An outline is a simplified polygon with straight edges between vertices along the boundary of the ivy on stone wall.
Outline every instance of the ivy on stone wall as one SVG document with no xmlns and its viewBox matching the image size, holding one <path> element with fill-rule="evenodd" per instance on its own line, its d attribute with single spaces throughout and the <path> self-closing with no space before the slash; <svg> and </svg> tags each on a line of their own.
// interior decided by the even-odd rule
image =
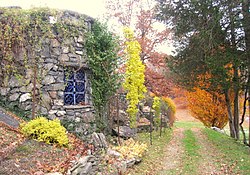
<svg viewBox="0 0 250 175">
<path fill-rule="evenodd" d="M 75 26 L 80 26 L 84 27 L 84 20 L 79 19 L 77 22 L 68 20 L 61 20 L 62 12 L 45 8 L 36 8 L 29 10 L 25 10 L 17 8 L 0 8 L 0 49 L 1 47 L 0 54 L 1 67 L 0 70 L 2 76 L 3 76 L 1 80 L 7 80 L 11 74 L 17 74 L 18 77 L 25 71 L 20 69 L 24 68 L 28 69 L 31 64 L 27 64 L 32 62 L 34 67 L 34 63 L 38 63 L 40 58 L 39 52 L 43 49 L 44 44 L 48 39 L 52 39 L 57 37 L 61 39 L 60 43 L 65 41 L 65 40 L 75 36 L 79 35 L 79 29 Z M 21 57 L 23 57 L 23 60 L 14 60 Z M 0 82 L 1 84 L 5 82 Z"/>
<path fill-rule="evenodd" d="M 118 51 L 119 49 L 117 40 L 112 33 L 108 31 L 107 26 L 97 21 L 93 24 L 91 32 L 87 36 L 86 44 L 88 59 L 88 64 L 92 72 L 91 80 L 92 94 L 93 102 L 95 107 L 96 113 L 96 119 L 97 127 L 103 132 L 108 126 L 107 107 L 107 103 L 110 97 L 115 93 L 119 86 L 119 76 L 117 72 L 118 64 Z"/>
<path fill-rule="evenodd" d="M 28 83 L 32 82 L 34 87 L 31 93 L 32 95 L 32 100 L 34 107 L 41 102 L 41 93 L 39 88 L 44 77 L 45 73 L 43 68 L 44 56 L 44 52 L 48 46 L 54 47 L 65 44 L 69 44 L 70 40 L 74 40 L 76 37 L 84 35 L 84 32 L 87 27 L 85 21 L 85 16 L 81 15 L 77 16 L 77 20 L 73 18 L 69 15 L 67 16 L 68 11 L 58 11 L 45 8 L 36 8 L 28 10 L 24 10 L 19 8 L 0 8 L 0 65 L 0 87 L 8 86 L 9 79 L 14 76 L 24 83 Z M 31 72 L 30 78 L 27 81 L 27 77 L 22 77 L 30 72 Z"/>
</svg>

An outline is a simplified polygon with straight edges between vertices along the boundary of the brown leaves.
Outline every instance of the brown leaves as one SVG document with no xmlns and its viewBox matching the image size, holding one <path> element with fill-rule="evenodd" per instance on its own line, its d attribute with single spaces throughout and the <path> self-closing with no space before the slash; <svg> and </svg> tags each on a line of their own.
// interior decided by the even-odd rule
<svg viewBox="0 0 250 175">
<path fill-rule="evenodd" d="M 1 163 L 0 168 L 7 172 L 13 172 L 13 174 L 29 174 L 34 174 L 41 175 L 48 172 L 65 172 L 69 168 L 76 158 L 86 155 L 88 150 L 94 151 L 92 146 L 87 145 L 73 135 L 68 133 L 70 144 L 69 148 L 61 148 L 32 140 L 28 140 L 24 142 L 24 138 L 18 131 L 14 131 L 10 130 L 8 126 L 5 127 L 1 126 L 0 129 L 1 157 L 8 157 L 8 159 L 4 159 Z"/>
<path fill-rule="evenodd" d="M 12 151 L 20 144 L 24 141 L 24 138 L 17 129 L 11 127 L 11 126 L 4 124 L 6 123 L 0 122 L 0 158 L 1 156 L 0 160 L 3 159 Z"/>
</svg>

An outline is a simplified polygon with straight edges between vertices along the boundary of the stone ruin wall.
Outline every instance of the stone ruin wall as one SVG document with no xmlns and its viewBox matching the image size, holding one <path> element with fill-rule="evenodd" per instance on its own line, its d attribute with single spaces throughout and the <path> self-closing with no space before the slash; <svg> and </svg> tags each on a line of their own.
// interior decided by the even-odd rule
<svg viewBox="0 0 250 175">
<path fill-rule="evenodd" d="M 90 30 L 93 23 L 93 19 L 84 15 L 85 27 L 81 26 L 79 28 L 81 35 L 74 37 L 67 38 L 66 41 L 58 36 L 52 39 L 45 39 L 43 42 L 43 48 L 38 55 L 40 59 L 39 70 L 41 71 L 37 74 L 41 75 L 41 80 L 37 84 L 36 95 L 39 102 L 36 107 L 36 111 L 38 114 L 46 116 L 51 119 L 58 118 L 63 121 L 68 129 L 79 134 L 81 136 L 89 135 L 95 128 L 94 120 L 95 122 L 94 111 L 91 100 L 91 90 L 89 80 L 88 78 L 91 72 L 87 66 L 86 59 L 87 57 L 84 45 L 85 40 L 84 33 Z M 25 69 L 25 74 L 20 78 L 14 76 L 8 77 L 8 81 L 7 86 L 2 84 L 0 86 L 0 93 L 2 100 L 7 101 L 12 106 L 16 105 L 20 108 L 26 111 L 31 111 L 32 109 L 33 74 L 33 69 Z M 85 73 L 86 79 L 86 84 L 85 105 L 64 105 L 64 91 L 65 87 L 64 76 L 66 68 L 79 69 L 77 68 L 82 67 Z M 72 23 L 77 22 L 78 18 L 82 17 L 82 15 L 69 11 L 63 11 L 62 18 Z M 14 58 L 20 62 L 24 61 L 24 58 L 19 53 L 19 56 Z"/>
</svg>

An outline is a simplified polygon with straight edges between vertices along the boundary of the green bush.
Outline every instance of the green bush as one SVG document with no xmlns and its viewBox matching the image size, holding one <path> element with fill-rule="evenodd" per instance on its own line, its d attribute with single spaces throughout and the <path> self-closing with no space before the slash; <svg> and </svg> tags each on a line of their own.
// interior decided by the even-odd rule
<svg viewBox="0 0 250 175">
<path fill-rule="evenodd" d="M 21 124 L 21 130 L 24 135 L 33 139 L 35 139 L 39 141 L 43 141 L 48 144 L 57 144 L 60 146 L 68 146 L 68 138 L 66 133 L 66 129 L 60 124 L 60 120 L 58 119 L 53 120 L 49 120 L 44 117 L 39 117 L 37 118 L 32 120 L 26 124 Z"/>
</svg>

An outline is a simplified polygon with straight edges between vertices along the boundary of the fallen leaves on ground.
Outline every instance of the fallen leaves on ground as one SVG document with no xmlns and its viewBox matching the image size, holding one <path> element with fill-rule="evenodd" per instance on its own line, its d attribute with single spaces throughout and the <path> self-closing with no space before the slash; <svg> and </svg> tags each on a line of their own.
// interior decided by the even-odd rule
<svg viewBox="0 0 250 175">
<path fill-rule="evenodd" d="M 92 146 L 85 144 L 75 136 L 71 134 L 68 134 L 70 143 L 70 146 L 67 148 L 62 148 L 55 146 L 46 144 L 42 142 L 38 142 L 34 140 L 26 140 L 19 131 L 9 127 L 1 123 L 0 131 L 1 155 L 0 174 L 4 174 L 9 175 L 15 174 L 24 175 L 31 174 L 33 175 L 38 173 L 42 174 L 50 172 L 65 172 L 76 160 L 78 158 L 87 154 L 87 150 L 92 149 Z"/>
<path fill-rule="evenodd" d="M 21 133 L 16 129 L 2 122 L 0 122 L 0 162 L 3 159 L 19 145 L 25 140 L 25 139 Z"/>
</svg>

